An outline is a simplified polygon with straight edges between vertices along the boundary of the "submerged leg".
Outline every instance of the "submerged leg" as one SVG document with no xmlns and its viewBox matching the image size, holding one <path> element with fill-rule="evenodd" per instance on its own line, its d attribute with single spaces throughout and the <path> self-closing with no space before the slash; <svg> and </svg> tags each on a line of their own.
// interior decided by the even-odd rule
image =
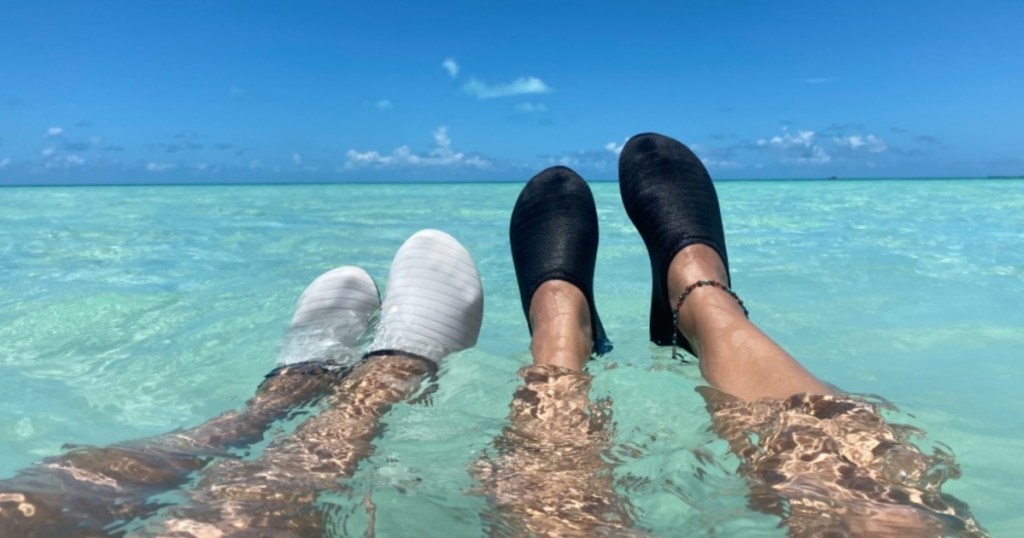
<svg viewBox="0 0 1024 538">
<path fill-rule="evenodd" d="M 423 379 L 437 370 L 433 363 L 421 359 L 395 355 L 373 357 L 357 367 L 346 379 L 334 386 L 323 404 L 323 411 L 303 423 L 291 435 L 274 440 L 256 460 L 229 459 L 220 461 L 202 471 L 202 478 L 190 492 L 188 502 L 167 512 L 170 518 L 157 524 L 160 532 L 183 536 L 236 535 L 312 536 L 323 534 L 326 522 L 317 501 L 320 494 L 345 491 L 341 480 L 352 475 L 359 461 L 374 452 L 373 442 L 380 430 L 380 419 L 394 404 L 405 400 L 417 392 Z"/>
<path fill-rule="evenodd" d="M 590 376 L 581 372 L 594 351 L 611 349 L 592 303 L 592 281 L 597 245 L 597 221 L 592 194 L 581 178 L 565 167 L 555 167 L 539 174 L 526 185 L 513 212 L 511 231 L 512 251 L 524 307 L 532 334 L 530 347 L 534 364 L 519 371 L 525 382 L 515 393 L 507 426 L 494 442 L 497 456 L 477 462 L 475 473 L 494 510 L 485 516 L 492 535 L 567 536 L 630 535 L 631 519 L 627 502 L 614 492 L 614 474 L 605 457 L 611 446 L 610 401 L 589 402 Z"/>
<path fill-rule="evenodd" d="M 522 368 L 523 385 L 517 389 L 510 407 L 509 423 L 494 441 L 496 455 L 476 462 L 474 473 L 493 508 L 483 517 L 492 536 L 572 536 L 633 535 L 629 502 L 614 491 L 614 471 L 606 460 L 612 437 L 610 401 L 589 402 L 590 375 L 558 366 L 535 364 Z"/>
<path fill-rule="evenodd" d="M 358 462 L 373 452 L 373 442 L 380 430 L 380 418 L 391 406 L 415 394 L 425 376 L 435 373 L 437 362 L 447 355 L 475 345 L 482 324 L 483 298 L 480 276 L 467 250 L 452 237 L 436 230 L 425 230 L 413 235 L 401 246 L 392 264 L 378 332 L 365 359 L 345 380 L 331 388 L 322 412 L 304 422 L 291 435 L 277 439 L 255 461 L 225 460 L 204 470 L 196 487 L 190 491 L 187 502 L 168 511 L 169 520 L 154 523 L 161 533 L 173 533 L 177 536 L 236 535 L 310 536 L 323 534 L 325 519 L 317 500 L 319 494 L 344 491 L 340 480 L 352 475 Z"/>
<path fill-rule="evenodd" d="M 649 250 L 655 286 L 652 296 L 651 336 L 655 342 L 664 345 L 676 342 L 696 354 L 703 376 L 714 388 L 702 388 L 717 433 L 730 444 L 730 448 L 742 459 L 741 472 L 750 486 L 752 508 L 781 516 L 792 536 L 935 536 L 940 535 L 985 536 L 962 503 L 938 491 L 946 475 L 934 471 L 944 465 L 956 469 L 951 459 L 926 457 L 883 418 L 873 406 L 837 393 L 810 373 L 747 318 L 743 305 L 731 291 L 726 252 L 716 192 L 706 171 L 694 154 L 679 142 L 660 135 L 643 134 L 628 141 L 620 157 L 620 185 L 627 210 Z"/>
<path fill-rule="evenodd" d="M 887 423 L 874 404 L 843 395 L 799 395 L 782 400 L 740 401 L 707 387 L 702 391 L 716 431 L 741 459 L 740 472 L 750 487 L 749 505 L 754 509 L 781 517 L 792 537 L 829 536 L 927 537 L 938 536 L 982 537 L 988 535 L 974 519 L 967 504 L 941 491 L 942 483 L 961 474 L 952 454 L 940 451 L 928 456 L 910 441 L 919 431 Z"/>
<path fill-rule="evenodd" d="M 288 337 L 302 336 L 302 346 L 291 345 L 292 356 L 314 356 L 316 360 L 282 366 L 271 372 L 241 410 L 227 412 L 199 426 L 154 437 L 102 447 L 77 447 L 62 455 L 48 458 L 0 484 L 0 536 L 53 536 L 97 532 L 117 524 L 150 515 L 162 507 L 148 498 L 185 484 L 191 473 L 205 466 L 216 457 L 229 457 L 229 449 L 245 447 L 260 440 L 271 424 L 286 417 L 292 411 L 321 397 L 351 370 L 350 366 L 337 363 L 334 358 L 345 359 L 380 303 L 375 284 L 363 270 L 355 267 L 341 267 L 321 275 L 303 292 Z"/>
<path fill-rule="evenodd" d="M 102 447 L 79 447 L 59 456 L 50 457 L 6 480 L 0 481 L 0 536 L 73 536 L 74 532 L 99 533 L 108 526 L 149 515 L 162 507 L 147 498 L 183 485 L 191 473 L 205 466 L 217 456 L 226 456 L 229 449 L 246 446 L 260 439 L 271 423 L 284 417 L 294 408 L 322 396 L 339 378 L 338 373 L 327 371 L 320 363 L 305 363 L 280 369 L 267 379 L 242 410 L 228 412 L 197 427 L 156 437 Z"/>
</svg>

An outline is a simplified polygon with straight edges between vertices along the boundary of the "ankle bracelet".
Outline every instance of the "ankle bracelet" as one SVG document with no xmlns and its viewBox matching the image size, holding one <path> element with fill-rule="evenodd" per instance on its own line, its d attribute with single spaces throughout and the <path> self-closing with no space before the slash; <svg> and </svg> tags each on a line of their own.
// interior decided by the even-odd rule
<svg viewBox="0 0 1024 538">
<path fill-rule="evenodd" d="M 745 316 L 749 318 L 749 312 L 738 295 L 727 286 L 715 280 L 698 280 L 685 288 L 680 294 L 673 312 L 672 358 L 682 355 L 677 355 L 678 339 L 680 333 L 678 326 L 679 311 L 687 297 L 697 288 L 708 286 L 714 287 L 726 292 L 736 300 L 743 312 Z"/>
</svg>

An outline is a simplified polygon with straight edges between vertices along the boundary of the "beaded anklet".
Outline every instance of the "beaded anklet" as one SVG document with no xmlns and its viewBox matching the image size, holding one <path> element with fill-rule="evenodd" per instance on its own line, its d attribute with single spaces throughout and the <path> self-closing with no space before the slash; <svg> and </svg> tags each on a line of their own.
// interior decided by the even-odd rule
<svg viewBox="0 0 1024 538">
<path fill-rule="evenodd" d="M 673 314 L 672 358 L 682 358 L 682 354 L 677 354 L 678 340 L 679 335 L 678 322 L 679 311 L 685 300 L 694 290 L 701 287 L 710 286 L 714 287 L 726 292 L 734 298 L 742 309 L 745 316 L 749 318 L 749 312 L 738 295 L 727 286 L 715 280 L 698 280 L 685 288 L 679 295 Z"/>
</svg>

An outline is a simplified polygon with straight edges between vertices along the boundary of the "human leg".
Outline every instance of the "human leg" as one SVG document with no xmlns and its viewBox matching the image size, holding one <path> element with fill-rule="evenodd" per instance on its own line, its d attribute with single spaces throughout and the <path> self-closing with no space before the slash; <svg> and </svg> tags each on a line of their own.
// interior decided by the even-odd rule
<svg viewBox="0 0 1024 538">
<path fill-rule="evenodd" d="M 62 455 L 48 458 L 0 484 L 0 535 L 51 536 L 98 532 L 114 524 L 147 516 L 162 507 L 148 498 L 185 484 L 191 474 L 218 458 L 232 458 L 229 449 L 244 447 L 260 440 L 270 425 L 302 406 L 322 397 L 351 370 L 349 349 L 365 330 L 372 314 L 381 306 L 375 283 L 361 268 L 343 267 L 328 272 L 312 282 L 300 299 L 287 339 L 302 333 L 304 353 L 293 340 L 293 357 L 304 356 L 316 359 L 282 365 L 271 372 L 241 410 L 229 411 L 196 427 L 149 438 L 101 447 L 75 447 Z"/>
<path fill-rule="evenodd" d="M 702 163 L 692 152 L 678 141 L 657 134 L 642 134 L 629 139 L 620 156 L 620 188 L 627 212 L 641 234 L 651 256 L 654 285 L 652 296 L 651 337 L 655 342 L 665 346 L 675 341 L 698 356 L 702 373 L 712 385 L 738 398 L 752 400 L 768 397 L 782 398 L 799 393 L 830 394 L 831 388 L 818 380 L 749 320 L 737 299 L 721 288 L 711 285 L 694 287 L 680 304 L 680 297 L 688 286 L 704 281 L 717 282 L 727 289 L 730 285 L 724 236 L 716 192 Z"/>
<path fill-rule="evenodd" d="M 563 280 L 549 280 L 538 286 L 531 300 L 529 310 L 529 323 L 533 330 L 530 347 L 535 364 L 542 364 L 561 367 L 578 373 L 583 370 L 592 353 L 592 335 L 590 317 L 586 299 L 577 287 Z"/>
<path fill-rule="evenodd" d="M 522 368 L 523 385 L 516 390 L 506 427 L 494 443 L 497 455 L 478 462 L 475 472 L 494 509 L 484 517 L 493 535 L 563 536 L 628 535 L 631 519 L 627 502 L 614 492 L 614 475 L 604 456 L 611 446 L 610 401 L 591 402 L 588 395 L 592 376 L 581 371 L 595 350 L 610 348 L 606 338 L 592 301 L 592 281 L 597 245 L 597 217 L 589 187 L 572 170 L 557 166 L 538 174 L 526 185 L 514 209 L 510 230 L 511 245 L 524 308 L 531 331 L 532 365 Z"/>
<path fill-rule="evenodd" d="M 613 433 L 610 399 L 591 400 L 589 394 L 592 378 L 589 374 L 554 365 L 535 363 L 520 370 L 519 374 L 523 379 L 512 400 L 507 423 L 493 443 L 493 453 L 475 463 L 473 473 L 490 505 L 483 518 L 491 536 L 630 536 L 643 534 L 632 530 L 633 518 L 628 500 L 616 493 L 614 469 L 609 462 Z"/>
<path fill-rule="evenodd" d="M 740 458 L 739 471 L 750 487 L 749 507 L 781 518 L 791 536 L 946 536 L 979 537 L 987 536 L 965 503 L 942 491 L 943 482 L 961 475 L 952 453 L 941 449 L 927 455 L 912 440 L 923 435 L 919 429 L 886 421 L 879 409 L 880 403 L 845 395 L 803 394 L 784 399 L 765 399 L 755 402 L 740 401 L 709 387 L 701 388 L 716 432 Z"/>
<path fill-rule="evenodd" d="M 344 490 L 340 480 L 351 475 L 360 460 L 373 452 L 373 442 L 380 430 L 380 418 L 389 409 L 417 392 L 423 380 L 436 372 L 436 363 L 449 354 L 475 345 L 482 321 L 483 297 L 479 274 L 467 250 L 452 237 L 435 230 L 425 230 L 413 235 L 400 248 L 392 264 L 377 333 L 364 360 L 340 383 L 333 386 L 321 405 L 322 411 L 303 423 L 290 435 L 274 440 L 255 460 L 225 460 L 205 469 L 186 503 L 169 511 L 169 520 L 157 523 L 162 532 L 175 532 L 183 536 L 221 533 L 235 535 L 309 536 L 322 532 L 325 517 L 316 503 L 319 494 Z"/>
<path fill-rule="evenodd" d="M 76 447 L 61 455 L 47 458 L 0 483 L 0 536 L 46 537 L 57 536 L 106 536 L 109 526 L 148 516 L 164 505 L 153 501 L 149 497 L 174 489 L 186 483 L 190 474 L 206 466 L 217 457 L 229 457 L 228 449 L 247 445 L 260 439 L 271 423 L 282 418 L 294 408 L 323 395 L 340 377 L 338 372 L 322 371 L 320 365 L 307 363 L 288 367 L 264 382 L 257 393 L 242 410 L 225 413 L 198 427 L 155 437 L 101 447 Z"/>
<path fill-rule="evenodd" d="M 593 195 L 585 182 L 569 168 L 557 166 L 545 170 L 533 177 L 523 189 L 512 212 L 510 227 L 510 244 L 523 309 L 532 335 L 538 328 L 549 333 L 533 340 L 532 347 L 544 346 L 533 353 L 545 361 L 580 370 L 591 353 L 602 354 L 610 351 L 612 346 L 606 335 L 593 298 L 593 279 L 599 236 L 597 216 Z M 580 327 L 587 333 L 580 338 Z"/>
<path fill-rule="evenodd" d="M 832 389 L 817 379 L 790 355 L 747 318 L 742 307 L 737 300 L 724 291 L 709 285 L 694 288 L 679 307 L 677 327 L 697 354 L 702 374 L 713 386 L 744 400 L 755 400 L 763 398 L 782 398 L 801 393 L 826 394 L 832 393 Z M 729 282 L 722 263 L 714 250 L 702 244 L 693 244 L 683 249 L 675 256 L 669 269 L 667 300 L 678 304 L 678 299 L 688 285 L 702 281 Z"/>
<path fill-rule="evenodd" d="M 814 378 L 791 356 L 749 321 L 741 301 L 731 293 L 727 257 L 716 193 L 703 165 L 683 144 L 661 135 L 643 134 L 627 142 L 620 159 L 620 185 L 626 209 L 644 239 L 652 259 L 653 282 L 651 337 L 662 346 L 676 342 L 697 354 L 702 374 L 715 388 L 701 387 L 716 431 L 742 460 L 740 470 L 750 487 L 752 508 L 781 516 L 792 536 L 852 535 L 857 536 L 985 536 L 963 503 L 938 491 L 946 468 L 956 469 L 949 454 L 924 455 L 899 428 L 887 423 L 874 405 L 842 394 Z M 668 331 L 664 322 L 675 309 Z"/>
<path fill-rule="evenodd" d="M 381 429 L 380 418 L 395 404 L 405 400 L 418 391 L 422 382 L 432 376 L 437 367 L 421 359 L 397 355 L 374 356 L 360 364 L 343 380 L 331 388 L 330 393 L 322 402 L 320 412 L 307 420 L 289 435 L 276 439 L 267 446 L 261 456 L 255 459 L 223 459 L 202 470 L 196 486 L 189 490 L 185 502 L 168 510 L 164 518 L 149 524 L 155 534 L 179 536 L 319 536 L 325 532 L 327 521 L 318 500 L 321 494 L 343 492 L 345 488 L 341 481 L 354 473 L 359 461 L 373 453 L 375 439 Z"/>
</svg>

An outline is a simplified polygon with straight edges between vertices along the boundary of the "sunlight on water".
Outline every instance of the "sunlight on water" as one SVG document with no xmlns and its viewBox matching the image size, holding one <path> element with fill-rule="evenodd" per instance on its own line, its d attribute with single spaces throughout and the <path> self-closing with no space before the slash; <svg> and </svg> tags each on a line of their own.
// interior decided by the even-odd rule
<svg viewBox="0 0 1024 538">
<path fill-rule="evenodd" d="M 106 444 L 192 426 L 244 402 L 275 363 L 297 297 L 313 277 L 344 263 L 363 266 L 384 290 L 391 256 L 406 237 L 424 227 L 445 229 L 465 244 L 479 266 L 486 294 L 484 327 L 478 347 L 445 359 L 434 391 L 387 414 L 374 453 L 360 465 L 343 493 L 332 492 L 319 500 L 336 535 L 362 534 L 371 523 L 380 536 L 414 535 L 423 528 L 444 529 L 449 536 L 477 536 L 502 520 L 480 492 L 479 462 L 501 456 L 496 441 L 509 425 L 509 405 L 523 381 L 516 373 L 529 362 L 527 333 L 508 250 L 507 225 L 519 185 L 384 185 L 0 189 L 0 271 L 0 475 L 7 477 L 42 457 L 59 453 L 63 444 Z M 880 395 L 900 408 L 886 412 L 887 421 L 928 432 L 917 444 L 925 454 L 954 453 L 961 477 L 947 482 L 942 490 L 967 503 L 977 521 L 995 536 L 1011 535 L 1024 524 L 1015 502 L 1024 473 L 1019 384 L 1024 375 L 1020 352 L 1024 344 L 1024 189 L 1015 181 L 852 181 L 844 182 L 736 182 L 719 184 L 734 286 L 751 310 L 751 318 L 818 375 L 853 393 Z M 635 528 L 657 535 L 781 536 L 780 518 L 751 508 L 751 490 L 737 472 L 743 464 L 712 429 L 696 365 L 678 363 L 646 341 L 650 277 L 646 251 L 621 208 L 616 183 L 593 185 L 602 227 L 595 286 L 596 302 L 616 350 L 591 364 L 590 401 L 607 405 L 609 442 L 600 457 L 613 471 L 612 488 L 626 500 Z"/>
</svg>

